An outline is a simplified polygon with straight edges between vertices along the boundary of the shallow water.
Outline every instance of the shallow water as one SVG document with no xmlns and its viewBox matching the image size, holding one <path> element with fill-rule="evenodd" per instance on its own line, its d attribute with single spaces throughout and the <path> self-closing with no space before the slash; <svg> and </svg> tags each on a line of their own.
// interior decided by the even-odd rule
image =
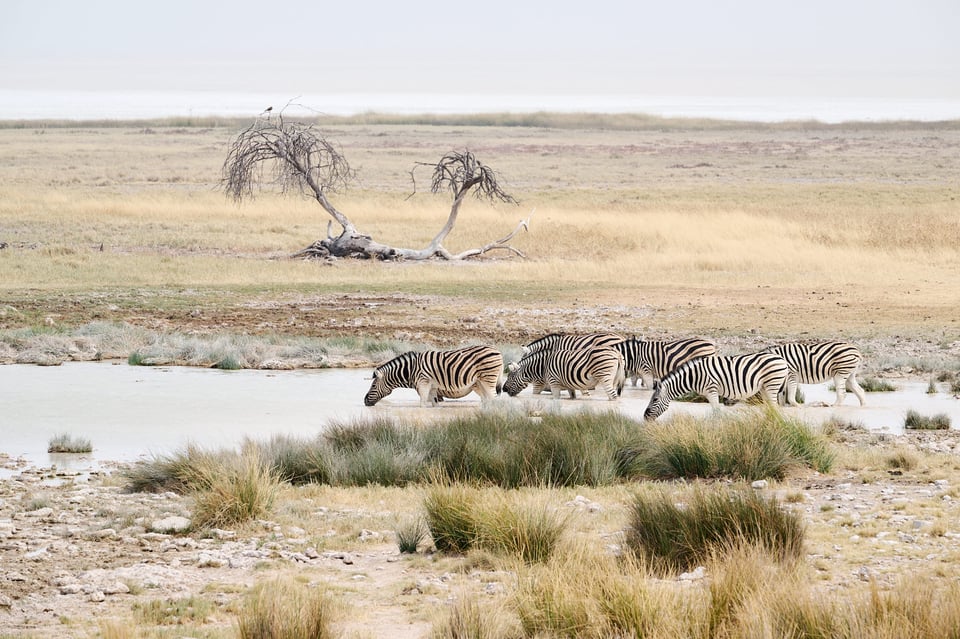
<svg viewBox="0 0 960 639">
<path fill-rule="evenodd" d="M 55 368 L 26 365 L 0 366 L 0 452 L 36 465 L 89 466 L 99 461 L 128 461 L 175 452 L 190 443 L 213 449 L 235 447 L 246 438 L 261 442 L 276 434 L 310 438 L 322 432 L 332 420 L 348 420 L 368 414 L 388 414 L 423 422 L 474 410 L 480 404 L 476 395 L 446 401 L 437 408 L 421 409 L 415 391 L 400 388 L 372 409 L 363 406 L 363 396 L 369 386 L 370 370 L 346 369 L 279 371 L 225 371 L 184 367 L 135 367 L 120 363 L 69 363 Z M 871 430 L 901 431 L 905 413 L 911 408 L 925 415 L 946 413 L 954 424 L 960 423 L 960 401 L 944 393 L 926 395 L 926 382 L 899 383 L 897 392 L 867 394 L 868 406 L 861 408 L 853 395 L 848 393 L 843 407 L 814 407 L 815 402 L 832 402 L 835 394 L 825 384 L 802 386 L 807 405 L 783 410 L 814 425 L 834 416 L 861 424 Z M 582 400 L 553 402 L 547 394 L 534 399 L 527 390 L 516 398 L 500 397 L 496 404 L 565 410 L 615 408 L 640 420 L 651 393 L 628 386 L 619 402 L 608 402 L 605 397 L 592 396 Z M 51 438 L 62 433 L 91 440 L 94 450 L 90 455 L 50 455 L 45 451 Z M 663 417 L 682 411 L 695 414 L 709 414 L 709 405 L 674 402 Z"/>
</svg>

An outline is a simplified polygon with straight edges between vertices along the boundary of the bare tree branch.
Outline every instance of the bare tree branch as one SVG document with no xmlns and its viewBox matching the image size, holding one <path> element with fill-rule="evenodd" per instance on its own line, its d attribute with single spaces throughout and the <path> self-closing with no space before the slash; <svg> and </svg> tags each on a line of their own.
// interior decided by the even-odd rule
<svg viewBox="0 0 960 639">
<path fill-rule="evenodd" d="M 285 120 L 283 115 L 288 105 L 278 111 L 268 106 L 255 122 L 233 141 L 223 165 L 221 183 L 225 192 L 237 202 L 252 198 L 265 181 L 274 183 L 285 193 L 295 191 L 315 199 L 342 229 L 338 237 L 333 234 L 332 221 L 328 221 L 326 237 L 295 253 L 293 257 L 312 259 L 329 259 L 341 257 L 424 260 L 433 258 L 459 260 L 483 254 L 494 249 L 507 250 L 523 258 L 523 253 L 508 244 L 520 230 L 529 228 L 529 217 L 507 236 L 484 246 L 452 255 L 442 244 L 455 226 L 462 202 L 472 190 L 477 199 L 516 204 L 516 200 L 502 189 L 493 170 L 479 161 L 471 151 L 447 153 L 437 164 L 418 163 L 410 173 L 416 190 L 415 171 L 418 166 L 430 166 L 433 170 L 431 189 L 434 194 L 449 190 L 454 197 L 446 223 L 425 249 L 414 249 L 393 247 L 374 241 L 372 237 L 361 233 L 349 218 L 335 207 L 326 195 L 347 187 L 356 176 L 341 151 L 310 125 Z"/>
</svg>

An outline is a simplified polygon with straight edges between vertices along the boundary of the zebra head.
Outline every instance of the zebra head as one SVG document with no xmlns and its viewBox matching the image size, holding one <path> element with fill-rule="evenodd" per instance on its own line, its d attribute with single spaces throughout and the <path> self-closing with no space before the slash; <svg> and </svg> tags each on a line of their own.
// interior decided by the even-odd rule
<svg viewBox="0 0 960 639">
<path fill-rule="evenodd" d="M 656 380 L 653 384 L 653 394 L 644 413 L 644 419 L 647 421 L 652 421 L 658 418 L 667 408 L 670 401 L 668 397 L 664 396 L 662 391 L 663 387 L 660 381 Z"/>
<path fill-rule="evenodd" d="M 374 370 L 372 383 L 364 398 L 364 405 L 373 406 L 379 401 L 390 394 L 394 389 L 404 387 L 413 387 L 410 382 L 418 353 L 411 351 L 399 356 L 378 367 Z"/>
</svg>

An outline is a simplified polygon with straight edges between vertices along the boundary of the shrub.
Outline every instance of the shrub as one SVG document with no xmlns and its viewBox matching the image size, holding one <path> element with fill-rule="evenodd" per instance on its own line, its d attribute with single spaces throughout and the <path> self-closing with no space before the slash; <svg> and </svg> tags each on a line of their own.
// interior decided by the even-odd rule
<svg viewBox="0 0 960 639">
<path fill-rule="evenodd" d="M 792 560 L 801 554 L 804 531 L 802 521 L 796 514 L 783 510 L 775 498 L 768 499 L 753 490 L 697 487 L 683 494 L 685 506 L 677 506 L 674 495 L 664 490 L 654 491 L 651 495 L 637 494 L 631 506 L 631 517 L 626 536 L 627 547 L 639 558 L 659 570 L 670 572 L 689 569 L 716 552 L 742 545 L 757 545 L 781 561 Z"/>
<path fill-rule="evenodd" d="M 48 443 L 48 453 L 89 453 L 93 450 L 91 441 L 87 438 L 77 437 L 65 433 L 54 436 Z"/>
<path fill-rule="evenodd" d="M 949 415 L 942 413 L 931 416 L 924 416 L 911 409 L 906 413 L 904 424 L 904 428 L 908 429 L 923 430 L 948 430 L 952 424 Z"/>
<path fill-rule="evenodd" d="M 240 639 L 325 639 L 335 637 L 332 625 L 334 613 L 331 599 L 324 591 L 287 580 L 280 579 L 258 585 L 246 598 L 238 616 L 238 632 Z"/>
</svg>

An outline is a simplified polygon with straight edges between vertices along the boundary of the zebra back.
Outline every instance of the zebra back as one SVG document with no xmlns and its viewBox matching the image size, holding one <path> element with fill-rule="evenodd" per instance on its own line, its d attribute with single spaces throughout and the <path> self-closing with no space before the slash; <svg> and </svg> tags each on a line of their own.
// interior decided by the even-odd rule
<svg viewBox="0 0 960 639">
<path fill-rule="evenodd" d="M 559 389 L 564 388 L 571 390 L 589 390 L 602 386 L 611 400 L 615 400 L 622 389 L 624 374 L 624 360 L 622 355 L 617 349 L 608 347 L 573 350 L 553 350 L 546 361 L 545 379 L 553 391 L 555 397 L 559 395 Z"/>
<path fill-rule="evenodd" d="M 710 356 L 689 361 L 679 367 L 654 385 L 654 392 L 644 414 L 646 420 L 654 420 L 666 410 L 670 402 L 687 393 L 694 393 L 707 397 L 712 405 L 717 406 L 717 398 L 746 399 L 759 393 L 770 403 L 776 404 L 777 394 L 787 379 L 789 368 L 785 360 L 777 354 L 764 352 L 735 356 Z"/>
<path fill-rule="evenodd" d="M 627 376 L 634 376 L 634 385 L 638 376 L 642 376 L 646 382 L 661 379 L 686 362 L 697 358 L 717 355 L 717 348 L 714 342 L 699 338 L 686 338 L 666 341 L 646 340 L 635 338 L 629 338 L 614 345 L 624 356 Z"/>
<path fill-rule="evenodd" d="M 796 376 L 798 383 L 812 384 L 824 382 L 838 375 L 846 376 L 857 371 L 862 363 L 862 352 L 852 343 L 837 341 L 814 343 L 787 343 L 769 347 L 767 351 L 779 355 L 785 359 L 790 368 L 791 374 Z"/>
<path fill-rule="evenodd" d="M 462 397 L 474 390 L 484 399 L 499 392 L 499 383 L 503 367 L 503 359 L 499 351 L 488 346 L 480 345 L 445 351 L 406 352 L 375 369 L 373 382 L 365 398 L 365 404 L 371 406 L 397 388 L 416 388 L 420 393 L 422 402 L 428 399 L 436 400 L 443 397 L 452 398 Z"/>
<path fill-rule="evenodd" d="M 584 334 L 552 333 L 541 337 L 521 347 L 525 355 L 544 350 L 575 350 L 611 346 L 623 340 L 623 336 L 610 332 L 596 332 Z"/>
</svg>

